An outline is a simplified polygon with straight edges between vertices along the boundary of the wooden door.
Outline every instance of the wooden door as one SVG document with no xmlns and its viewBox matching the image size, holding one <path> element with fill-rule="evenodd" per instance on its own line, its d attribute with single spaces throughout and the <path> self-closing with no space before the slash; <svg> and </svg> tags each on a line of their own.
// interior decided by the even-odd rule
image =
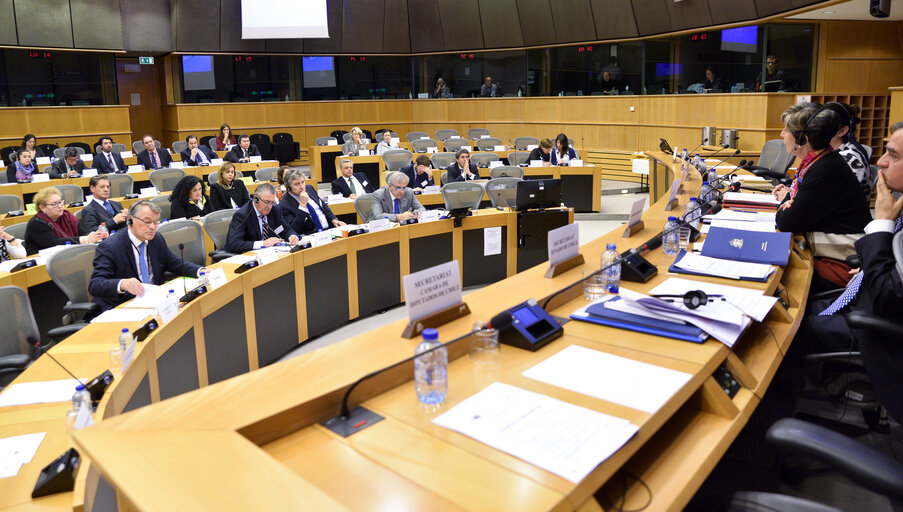
<svg viewBox="0 0 903 512">
<path fill-rule="evenodd" d="M 116 59 L 116 65 L 119 100 L 120 104 L 130 105 L 129 112 L 132 135 L 129 141 L 116 141 L 124 144 L 132 151 L 132 141 L 139 140 L 145 134 L 150 134 L 165 145 L 162 135 L 162 104 L 160 82 L 162 61 L 158 61 L 153 65 L 139 65 L 135 57 Z"/>
</svg>

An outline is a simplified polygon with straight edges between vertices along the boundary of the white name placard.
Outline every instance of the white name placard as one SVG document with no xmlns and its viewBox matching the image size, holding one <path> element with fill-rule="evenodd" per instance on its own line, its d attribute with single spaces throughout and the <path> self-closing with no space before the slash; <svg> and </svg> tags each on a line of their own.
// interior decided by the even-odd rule
<svg viewBox="0 0 903 512">
<path fill-rule="evenodd" d="M 497 161 L 490 161 L 489 164 L 489 168 L 499 167 L 503 166 L 503 162 L 499 160 L 495 160 Z"/>
<path fill-rule="evenodd" d="M 35 160 L 37 165 L 50 164 L 51 162 L 51 158 L 49 157 L 37 157 Z"/>
<path fill-rule="evenodd" d="M 93 177 L 97 175 L 98 173 L 96 169 L 90 168 L 84 168 L 82 172 L 82 176 L 85 177 Z"/>
<path fill-rule="evenodd" d="M 380 219 L 376 219 L 371 221 L 367 223 L 368 230 L 372 233 L 388 229 L 390 225 L 390 221 L 385 218 Z"/>
<path fill-rule="evenodd" d="M 79 157 L 82 161 L 87 161 L 85 162 L 93 161 L 93 154 L 87 153 L 83 153 L 85 154 L 80 154 Z"/>
<path fill-rule="evenodd" d="M 129 165 L 127 168 L 127 173 L 135 173 L 141 172 L 145 171 L 143 165 L 137 164 L 135 165 Z"/>
<path fill-rule="evenodd" d="M 421 214 L 420 221 L 422 223 L 431 222 L 436 221 L 440 219 L 440 214 L 439 210 L 426 210 Z"/>
<path fill-rule="evenodd" d="M 390 142 L 393 144 L 399 144 L 400 142 L 400 138 L 398 137 L 390 137 Z"/>
<path fill-rule="evenodd" d="M 433 186 L 429 186 L 423 187 L 423 194 L 441 193 L 441 187 L 438 185 L 431 185 Z"/>
<path fill-rule="evenodd" d="M 184 162 L 180 161 L 171 161 L 169 165 L 170 168 L 177 168 L 179 169 L 184 168 Z"/>
<path fill-rule="evenodd" d="M 329 139 L 331 140 L 327 140 L 327 146 L 337 146 L 339 142 L 334 139 Z"/>
<path fill-rule="evenodd" d="M 632 226 L 639 222 L 642 218 L 643 208 L 645 204 L 646 198 L 641 198 L 634 202 L 631 208 L 631 213 L 627 224 L 627 228 Z"/>
<path fill-rule="evenodd" d="M 323 231 L 312 234 L 311 238 L 313 247 L 317 247 L 331 243 L 333 239 L 331 233 L 328 231 Z"/>
<path fill-rule="evenodd" d="M 257 250 L 257 258 L 260 265 L 264 265 L 272 262 L 278 260 L 278 255 L 275 249 L 269 248 Z"/>
<path fill-rule="evenodd" d="M 571 223 L 555 229 L 548 232 L 548 255 L 550 265 L 553 265 L 577 255 L 579 252 L 579 226 L 575 223 Z"/>
<path fill-rule="evenodd" d="M 486 134 L 485 135 L 481 135 L 480 137 L 481 139 L 485 139 L 490 137 L 490 135 Z"/>
<path fill-rule="evenodd" d="M 404 276 L 403 280 L 406 304 L 409 320 L 413 321 L 461 302 L 462 294 L 459 263 L 455 260 Z"/>
<path fill-rule="evenodd" d="M 542 167 L 543 165 L 543 160 L 539 159 L 541 160 L 531 160 L 530 163 L 530 167 Z"/>
<path fill-rule="evenodd" d="M 346 198 L 341 194 L 331 194 L 329 195 L 328 195 L 323 198 L 327 204 L 332 204 L 341 202 L 345 200 Z"/>
<path fill-rule="evenodd" d="M 369 154 L 369 150 L 365 149 L 362 149 L 358 151 L 358 156 L 368 156 Z"/>
<path fill-rule="evenodd" d="M 216 159 L 211 159 L 210 164 L 212 166 L 219 166 L 223 164 L 224 162 L 225 161 L 221 158 L 214 158 Z"/>
<path fill-rule="evenodd" d="M 582 159 L 573 159 L 569 161 L 568 166 L 575 167 L 583 167 L 584 165 Z"/>
<path fill-rule="evenodd" d="M 140 197 L 154 197 L 154 196 L 158 195 L 157 191 L 155 187 L 147 187 L 145 188 L 141 188 L 140 191 Z"/>
<path fill-rule="evenodd" d="M 161 303 L 156 306 L 156 310 L 160 317 L 163 324 L 165 324 L 172 320 L 178 314 L 178 304 L 175 298 L 167 296 Z"/>
<path fill-rule="evenodd" d="M 206 273 L 208 280 L 210 289 L 215 290 L 226 284 L 228 281 L 224 271 L 221 267 L 213 270 Z"/>
<path fill-rule="evenodd" d="M 32 182 L 36 183 L 43 182 L 49 182 L 50 178 L 49 174 L 43 173 L 36 173 L 32 175 Z"/>
<path fill-rule="evenodd" d="M 539 146 L 535 144 L 531 144 L 526 146 L 526 150 L 528 151 L 532 151 L 534 149 L 538 148 Z"/>
<path fill-rule="evenodd" d="M 494 151 L 505 151 L 506 149 L 507 148 L 503 145 L 494 145 Z"/>
<path fill-rule="evenodd" d="M 249 162 L 252 163 L 258 163 L 262 161 L 262 157 L 260 156 L 250 156 L 249 158 Z"/>
<path fill-rule="evenodd" d="M 120 156 L 123 158 L 129 158 L 134 156 L 133 152 L 131 151 L 123 151 L 125 152 L 120 152 Z"/>
</svg>

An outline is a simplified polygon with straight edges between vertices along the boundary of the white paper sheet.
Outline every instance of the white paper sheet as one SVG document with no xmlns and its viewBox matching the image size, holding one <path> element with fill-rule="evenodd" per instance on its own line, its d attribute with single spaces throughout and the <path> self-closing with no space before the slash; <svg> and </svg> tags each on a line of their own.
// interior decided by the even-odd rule
<svg viewBox="0 0 903 512">
<path fill-rule="evenodd" d="M 693 377 L 689 374 L 578 346 L 572 345 L 523 372 L 523 376 L 566 389 L 652 414 L 660 408 L 684 385 Z"/>
<path fill-rule="evenodd" d="M 0 439 L 0 478 L 12 477 L 16 475 L 21 465 L 30 463 L 43 440 L 47 432 L 40 432 L 21 435 Z"/>
<path fill-rule="evenodd" d="M 713 219 L 710 225 L 712 227 L 750 231 L 763 232 L 775 232 L 775 227 L 774 223 L 760 222 L 752 222 L 737 220 L 731 220 Z"/>
<path fill-rule="evenodd" d="M 611 456 L 637 432 L 638 427 L 625 420 L 502 383 L 496 382 L 463 401 L 432 421 L 436 424 L 458 432 L 576 483 L 580 481 L 602 462 Z"/>
<path fill-rule="evenodd" d="M 762 321 L 777 301 L 776 297 L 763 295 L 762 291 L 725 285 L 710 283 L 675 277 L 671 277 L 648 292 L 653 295 L 658 294 L 683 294 L 691 290 L 700 290 L 709 295 L 722 295 L 731 305 L 757 321 Z"/>
<path fill-rule="evenodd" d="M 117 323 L 138 322 L 154 314 L 155 309 L 137 308 L 115 308 L 106 311 L 91 320 L 91 323 Z"/>
<path fill-rule="evenodd" d="M 495 227 L 484 228 L 484 256 L 498 255 L 501 254 L 502 242 L 502 229 L 499 225 Z"/>
<path fill-rule="evenodd" d="M 22 383 L 14 384 L 6 388 L 0 396 L 0 407 L 46 403 L 63 402 L 71 399 L 79 382 L 73 379 Z M 90 379 L 79 379 L 85 382 Z"/>
<path fill-rule="evenodd" d="M 709 257 L 693 253 L 687 253 L 675 265 L 679 268 L 690 271 L 718 277 L 737 279 L 742 277 L 758 279 L 763 279 L 769 276 L 773 271 L 772 265 L 742 262 Z"/>
<path fill-rule="evenodd" d="M 725 192 L 722 199 L 726 202 L 736 201 L 768 205 L 773 205 L 777 206 L 781 203 L 770 194 L 743 193 L 741 192 Z"/>
<path fill-rule="evenodd" d="M 22 465 L 21 461 L 14 459 L 6 459 L 2 457 L 3 453 L 0 453 L 0 479 L 15 477 Z"/>
<path fill-rule="evenodd" d="M 220 261 L 224 263 L 235 264 L 241 265 L 245 263 L 256 259 L 256 256 L 242 255 L 235 255 Z"/>
<path fill-rule="evenodd" d="M 161 286 L 143 283 L 144 295 L 135 298 L 124 305 L 124 307 L 131 308 L 156 308 L 166 297 L 170 288 L 169 286 Z"/>
</svg>

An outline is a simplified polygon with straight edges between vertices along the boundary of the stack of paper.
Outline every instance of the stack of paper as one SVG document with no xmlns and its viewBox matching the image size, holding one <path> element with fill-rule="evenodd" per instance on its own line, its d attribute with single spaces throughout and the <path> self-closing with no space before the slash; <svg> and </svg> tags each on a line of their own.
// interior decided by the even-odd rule
<svg viewBox="0 0 903 512">
<path fill-rule="evenodd" d="M 725 192 L 723 196 L 724 206 L 730 208 L 736 208 L 754 210 L 774 211 L 781 203 L 770 194 L 762 194 L 735 192 Z"/>
<path fill-rule="evenodd" d="M 771 265 L 755 263 L 740 262 L 704 256 L 698 254 L 681 251 L 678 255 L 673 265 L 669 268 L 669 272 L 698 275 L 763 282 L 770 276 L 774 269 Z"/>
<path fill-rule="evenodd" d="M 693 290 L 700 290 L 709 295 L 721 295 L 727 302 L 740 311 L 761 323 L 777 301 L 776 297 L 764 295 L 762 291 L 758 290 L 692 280 L 675 277 L 671 277 L 650 291 L 650 295 L 680 295 Z M 682 305 L 678 307 L 686 307 Z"/>
<path fill-rule="evenodd" d="M 21 466 L 24 464 L 30 463 L 43 440 L 47 432 L 41 432 L 0 439 L 0 479 L 12 477 L 16 476 Z"/>
</svg>

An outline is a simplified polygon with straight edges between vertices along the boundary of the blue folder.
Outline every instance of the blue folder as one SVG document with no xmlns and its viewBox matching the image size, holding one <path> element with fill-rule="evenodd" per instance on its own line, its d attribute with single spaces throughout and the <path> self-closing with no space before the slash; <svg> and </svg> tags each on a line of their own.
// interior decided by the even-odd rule
<svg viewBox="0 0 903 512">
<path fill-rule="evenodd" d="M 618 311 L 606 308 L 603 303 L 597 303 L 586 308 L 587 316 L 579 316 L 571 315 L 572 319 L 630 330 L 643 333 L 697 343 L 702 343 L 708 338 L 707 334 L 696 326 L 676 323 Z M 621 300 L 619 296 L 605 302 Z"/>
<path fill-rule="evenodd" d="M 763 232 L 714 227 L 708 231 L 701 253 L 704 256 L 737 261 L 784 266 L 788 263 L 791 239 L 791 233 L 777 232 Z"/>
<path fill-rule="evenodd" d="M 704 273 L 691 271 L 677 267 L 677 263 L 686 255 L 686 251 L 681 249 L 674 262 L 669 268 L 668 271 L 672 273 L 676 273 L 690 275 L 694 275 L 710 277 L 720 277 Z M 767 282 L 769 276 L 762 278 L 744 276 L 740 276 L 739 279 L 742 280 L 757 282 Z M 707 244 L 708 237 L 707 236 L 706 242 Z"/>
</svg>

